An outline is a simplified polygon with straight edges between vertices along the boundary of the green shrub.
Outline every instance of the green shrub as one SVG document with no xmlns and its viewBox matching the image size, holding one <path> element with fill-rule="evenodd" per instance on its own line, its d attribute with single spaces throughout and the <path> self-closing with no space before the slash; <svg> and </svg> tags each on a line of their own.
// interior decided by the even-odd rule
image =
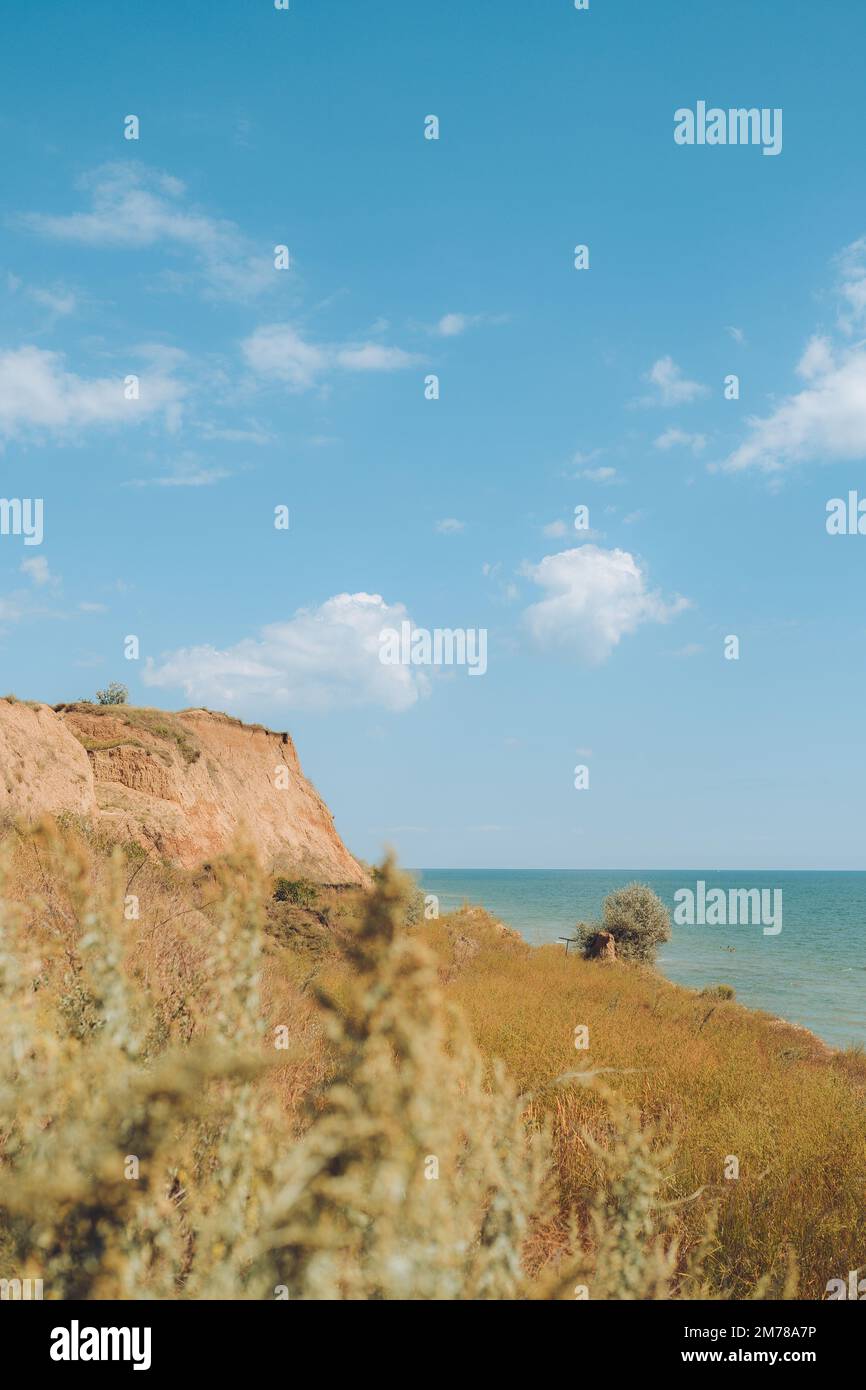
<svg viewBox="0 0 866 1390">
<path fill-rule="evenodd" d="M 318 897 L 318 891 L 315 885 L 304 879 L 293 880 L 282 876 L 277 878 L 273 895 L 274 900 L 280 902 L 288 902 L 299 907 L 310 908 L 314 906 Z"/>
<path fill-rule="evenodd" d="M 711 998 L 719 1000 L 733 1000 L 735 997 L 735 991 L 733 987 L 727 984 L 717 984 L 719 985 L 704 988 L 701 992 L 701 997 Z"/>
<path fill-rule="evenodd" d="M 128 703 L 128 688 L 120 682 L 112 681 L 105 689 L 96 691 L 96 700 L 101 705 L 124 705 Z"/>
<path fill-rule="evenodd" d="M 670 920 L 668 911 L 662 901 L 648 886 L 635 882 L 608 895 L 604 900 L 601 928 L 611 933 L 614 938 L 618 957 L 653 964 L 658 945 L 670 938 Z"/>
<path fill-rule="evenodd" d="M 577 923 L 574 929 L 574 933 L 569 940 L 571 944 L 575 944 L 579 949 L 580 954 L 586 956 L 590 942 L 601 928 L 597 922 L 586 922 L 582 921 Z"/>
</svg>

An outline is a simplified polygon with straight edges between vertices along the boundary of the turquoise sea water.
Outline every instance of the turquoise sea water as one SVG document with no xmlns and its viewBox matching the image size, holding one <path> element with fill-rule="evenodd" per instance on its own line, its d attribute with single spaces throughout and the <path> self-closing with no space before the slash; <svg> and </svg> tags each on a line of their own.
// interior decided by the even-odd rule
<svg viewBox="0 0 866 1390">
<path fill-rule="evenodd" d="M 614 889 L 636 880 L 651 886 L 673 914 L 675 892 L 682 887 L 695 891 L 698 880 L 723 889 L 782 889 L 782 931 L 777 935 L 765 935 L 760 925 L 672 926 L 672 939 L 659 951 L 658 966 L 670 980 L 695 988 L 722 983 L 733 985 L 738 1001 L 808 1027 L 832 1045 L 866 1044 L 866 872 L 781 871 L 777 872 L 734 871 L 430 870 L 417 874 L 425 892 L 438 894 L 442 913 L 466 903 L 481 905 L 517 930 L 532 944 L 548 943 L 572 932 L 576 921 L 599 919 L 604 897 Z"/>
</svg>

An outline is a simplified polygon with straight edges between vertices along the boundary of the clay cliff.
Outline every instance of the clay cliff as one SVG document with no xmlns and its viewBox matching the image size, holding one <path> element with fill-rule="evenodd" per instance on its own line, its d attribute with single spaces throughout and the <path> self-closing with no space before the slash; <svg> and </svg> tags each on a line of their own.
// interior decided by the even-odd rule
<svg viewBox="0 0 866 1390">
<path fill-rule="evenodd" d="M 336 833 L 330 811 L 302 772 L 291 737 L 199 708 L 176 713 L 125 706 L 68 705 L 55 707 L 0 699 L 0 813 L 33 819 L 42 814 L 73 813 L 119 840 L 134 840 L 171 862 L 193 868 L 227 849 L 240 832 L 253 844 L 262 864 L 270 870 L 335 885 L 367 883 L 366 875 Z"/>
</svg>

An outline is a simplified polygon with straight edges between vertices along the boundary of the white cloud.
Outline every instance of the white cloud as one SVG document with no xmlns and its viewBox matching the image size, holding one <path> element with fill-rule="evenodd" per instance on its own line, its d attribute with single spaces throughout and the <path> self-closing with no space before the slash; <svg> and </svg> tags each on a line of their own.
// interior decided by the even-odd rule
<svg viewBox="0 0 866 1390">
<path fill-rule="evenodd" d="M 581 478 L 593 482 L 603 484 L 611 484 L 617 480 L 617 470 L 611 466 L 599 466 L 601 467 L 584 469 L 573 475 L 576 478 Z"/>
<path fill-rule="evenodd" d="M 234 443 L 250 443 L 261 446 L 267 445 L 274 442 L 274 436 L 267 431 L 264 427 L 254 424 L 249 428 L 218 427 L 206 422 L 199 426 L 205 438 L 222 440 Z"/>
<path fill-rule="evenodd" d="M 461 335 L 471 328 L 484 324 L 500 325 L 507 322 L 509 317 L 507 314 L 496 314 L 480 313 L 470 314 L 456 312 L 443 315 L 438 321 L 432 331 L 440 337 L 455 337 Z"/>
<path fill-rule="evenodd" d="M 675 447 L 688 447 L 695 453 L 700 453 L 706 446 L 706 436 L 699 433 L 689 433 L 675 427 L 671 427 L 665 431 L 654 440 L 654 448 L 665 451 Z"/>
<path fill-rule="evenodd" d="M 691 643 L 673 651 L 672 655 L 678 658 L 689 658 L 697 655 L 703 652 L 704 648 L 702 644 Z"/>
<path fill-rule="evenodd" d="M 727 326 L 726 330 L 735 342 L 741 345 L 745 344 L 745 335 L 742 329 L 735 326 Z"/>
<path fill-rule="evenodd" d="M 866 349 L 860 346 L 841 352 L 834 351 L 827 339 L 817 336 L 808 343 L 796 370 L 807 384 L 802 390 L 789 396 L 767 417 L 749 419 L 750 435 L 721 465 L 724 471 L 736 472 L 752 467 L 768 472 L 778 471 L 795 463 L 823 459 L 858 460 L 866 455 Z"/>
<path fill-rule="evenodd" d="M 28 576 L 35 585 L 41 587 L 50 583 L 53 577 L 50 571 L 48 563 L 44 556 L 33 556 L 22 561 L 20 568 L 21 572 Z"/>
<path fill-rule="evenodd" d="M 230 471 L 224 468 L 204 465 L 196 453 L 187 450 L 178 458 L 172 462 L 170 471 L 157 476 L 129 480 L 123 486 L 138 487 L 197 487 L 210 486 L 231 476 Z"/>
<path fill-rule="evenodd" d="M 850 333 L 862 328 L 866 319 L 866 237 L 861 237 L 844 248 L 835 259 L 840 276 L 838 292 L 843 303 L 839 315 L 839 322 L 844 331 Z"/>
<path fill-rule="evenodd" d="M 544 535 L 553 538 L 561 537 L 567 534 L 568 528 L 565 522 L 561 520 L 557 520 L 545 525 L 542 529 Z"/>
<path fill-rule="evenodd" d="M 301 391 L 312 387 L 329 366 L 328 354 L 325 349 L 307 343 L 289 324 L 262 326 L 242 342 L 242 350 L 249 366 L 258 374 L 276 378 L 287 383 L 292 390 Z"/>
<path fill-rule="evenodd" d="M 664 356 L 656 361 L 644 379 L 655 388 L 655 394 L 642 398 L 639 404 L 648 405 L 675 406 L 689 403 L 708 394 L 708 388 L 702 384 L 684 377 L 681 369 L 670 356 Z"/>
<path fill-rule="evenodd" d="M 450 313 L 443 316 L 436 325 L 436 331 L 441 336 L 448 337 L 461 335 L 469 326 L 477 321 L 477 316 L 470 316 L 459 313 Z"/>
<path fill-rule="evenodd" d="M 139 400 L 125 399 L 123 373 L 114 378 L 83 378 L 67 370 L 63 354 L 30 346 L 0 352 L 0 437 L 13 438 L 29 431 L 45 430 L 60 435 L 93 426 L 135 422 L 149 416 L 163 415 L 169 428 L 177 426 L 184 387 L 170 376 L 172 364 L 155 357 L 153 369 L 141 374 Z"/>
<path fill-rule="evenodd" d="M 772 474 L 801 462 L 828 460 L 860 460 L 866 455 L 866 346 L 861 338 L 852 345 L 837 346 L 823 333 L 815 333 L 808 342 L 795 369 L 805 386 L 784 398 L 766 416 L 749 418 L 749 435 L 721 464 L 711 466 L 731 473 L 753 467 Z M 833 260 L 839 277 L 835 288 L 840 304 L 838 322 L 843 332 L 849 336 L 866 328 L 866 236 L 847 245 Z"/>
<path fill-rule="evenodd" d="M 46 289 L 35 287 L 29 292 L 33 300 L 51 311 L 51 313 L 59 317 L 67 316 L 75 311 L 77 304 L 77 299 L 74 293 L 67 291 Z"/>
<path fill-rule="evenodd" d="M 821 335 L 815 335 L 808 343 L 796 367 L 797 374 L 807 381 L 812 381 L 831 372 L 833 368 L 833 349 L 828 339 Z"/>
<path fill-rule="evenodd" d="M 261 326 L 242 342 L 242 351 L 249 366 L 257 374 L 284 382 L 294 392 L 311 389 L 328 373 L 336 369 L 355 371 L 392 371 L 414 365 L 418 359 L 403 350 L 374 343 L 317 345 L 306 341 L 296 329 L 287 323 Z"/>
<path fill-rule="evenodd" d="M 651 622 L 666 623 L 690 604 L 679 596 L 667 603 L 657 591 L 648 590 L 645 571 L 633 555 L 620 549 L 607 550 L 592 543 L 544 557 L 538 565 L 524 567 L 524 573 L 545 591 L 546 597 L 526 610 L 524 617 L 532 636 L 540 646 L 569 652 L 591 666 L 605 662 L 624 636 L 634 633 L 641 624 Z"/>
<path fill-rule="evenodd" d="M 184 204 L 185 185 L 178 179 L 140 165 L 113 163 L 101 166 L 79 182 L 90 197 L 90 209 L 65 215 L 27 214 L 23 220 L 33 231 L 53 239 L 96 247 L 142 248 L 164 245 L 184 248 L 191 254 L 205 278 L 210 293 L 231 298 L 245 298 L 275 283 L 273 255 L 256 251 L 233 222 L 213 218 Z"/>
<path fill-rule="evenodd" d="M 42 307 L 48 309 L 54 318 L 64 317 L 74 312 L 78 302 L 77 297 L 74 293 L 59 286 L 52 289 L 38 286 L 25 285 L 20 277 L 8 272 L 6 278 L 7 288 L 10 294 L 16 294 L 23 286 L 23 293 Z"/>
<path fill-rule="evenodd" d="M 460 532 L 465 529 L 465 522 L 459 520 L 454 518 L 446 518 L 435 523 L 435 527 L 436 531 L 442 534 L 455 534 Z"/>
<path fill-rule="evenodd" d="M 178 650 L 163 657 L 158 665 L 149 659 L 142 679 L 151 687 L 180 687 L 191 702 L 235 709 L 248 701 L 266 701 L 281 708 L 314 710 L 372 704 L 397 712 L 408 708 L 429 691 L 429 677 L 416 667 L 381 663 L 379 635 L 384 627 L 398 628 L 409 616 L 403 603 L 387 604 L 380 595 L 361 592 L 337 594 L 316 608 L 299 609 L 290 620 L 265 626 L 257 637 L 245 639 L 222 651 L 208 645 Z"/>
<path fill-rule="evenodd" d="M 355 344 L 330 349 L 336 365 L 348 370 L 359 371 L 390 371 L 404 368 L 416 363 L 418 359 L 413 355 L 401 349 L 373 343 Z"/>
</svg>

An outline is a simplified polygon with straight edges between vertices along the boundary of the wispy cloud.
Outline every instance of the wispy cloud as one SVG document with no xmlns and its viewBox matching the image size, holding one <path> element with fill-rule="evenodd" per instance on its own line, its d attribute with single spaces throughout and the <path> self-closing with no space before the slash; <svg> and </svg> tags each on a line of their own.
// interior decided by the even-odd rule
<svg viewBox="0 0 866 1390">
<path fill-rule="evenodd" d="M 274 441 L 274 436 L 262 426 L 256 425 L 251 425 L 247 428 L 227 427 L 220 427 L 207 422 L 199 426 L 201 433 L 205 438 L 224 441 L 232 443 L 250 443 L 259 446 L 268 445 Z"/>
<path fill-rule="evenodd" d="M 420 359 L 402 349 L 372 342 L 317 344 L 308 341 L 291 324 L 279 323 L 261 326 L 241 343 L 243 355 L 248 365 L 257 375 L 284 383 L 292 392 L 301 392 L 315 388 L 328 374 L 338 371 L 363 372 L 387 372 L 404 369 L 416 364 Z"/>
<path fill-rule="evenodd" d="M 446 518 L 435 523 L 435 530 L 441 534 L 455 534 L 464 530 L 466 523 L 453 517 L 451 518 Z"/>
<path fill-rule="evenodd" d="M 670 427 L 654 440 L 654 448 L 664 451 L 677 447 L 689 448 L 695 454 L 702 452 L 706 445 L 706 436 L 700 433 L 689 433 L 675 427 Z"/>
<path fill-rule="evenodd" d="M 56 581 L 50 570 L 47 560 L 43 555 L 25 558 L 20 565 L 20 571 L 28 577 L 35 586 L 44 587 Z"/>
<path fill-rule="evenodd" d="M 861 330 L 866 324 L 866 237 L 860 237 L 845 247 L 834 259 L 839 278 L 837 289 L 840 301 L 839 326 L 848 334 Z"/>
<path fill-rule="evenodd" d="M 196 455 L 188 454 L 174 462 L 171 472 L 147 478 L 131 479 L 124 485 L 138 488 L 153 487 L 172 488 L 185 487 L 199 488 L 213 485 L 231 476 L 230 470 L 216 466 L 206 466 Z"/>
<path fill-rule="evenodd" d="M 649 406 L 677 406 L 690 403 L 709 394 L 709 388 L 701 383 L 689 379 L 684 376 L 682 370 L 670 356 L 664 356 L 656 361 L 643 379 L 654 388 L 652 394 L 640 398 L 638 404 Z"/>
<path fill-rule="evenodd" d="M 444 315 L 439 319 L 432 331 L 440 337 L 449 338 L 463 335 L 468 329 L 485 324 L 499 325 L 508 322 L 508 316 L 501 314 L 477 313 L 472 314 L 452 312 Z"/>
<path fill-rule="evenodd" d="M 619 481 L 616 468 L 611 466 L 601 466 L 594 468 L 585 468 L 575 473 L 573 477 L 599 484 L 605 484 L 609 485 Z"/>
<path fill-rule="evenodd" d="M 8 271 L 6 278 L 7 291 L 13 295 L 20 294 L 47 310 L 52 321 L 71 315 L 78 306 L 78 296 L 72 291 L 59 284 L 50 287 L 28 284 L 20 277 Z"/>
<path fill-rule="evenodd" d="M 699 654 L 704 651 L 703 645 L 696 643 L 689 643 L 680 648 L 673 651 L 672 655 L 677 658 L 690 658 Z"/>
<path fill-rule="evenodd" d="M 272 247 L 257 249 L 232 221 L 214 218 L 188 204 L 185 186 L 179 179 L 146 166 L 114 162 L 101 166 L 79 180 L 79 186 L 90 202 L 86 210 L 63 214 L 27 213 L 21 220 L 37 234 L 56 240 L 94 247 L 138 248 L 162 246 L 188 251 L 210 294 L 221 297 L 245 299 L 275 284 L 278 275 L 274 268 Z"/>
</svg>

